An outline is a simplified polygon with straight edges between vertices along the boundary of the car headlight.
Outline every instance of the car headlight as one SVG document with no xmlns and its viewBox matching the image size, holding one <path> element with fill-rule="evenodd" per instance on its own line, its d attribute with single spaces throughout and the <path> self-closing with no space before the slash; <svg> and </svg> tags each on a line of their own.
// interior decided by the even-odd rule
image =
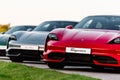
<svg viewBox="0 0 120 80">
<path fill-rule="evenodd" d="M 109 43 L 114 44 L 120 44 L 120 38 L 117 38 L 113 40 Z"/>
<path fill-rule="evenodd" d="M 15 35 L 11 35 L 9 38 L 9 42 L 11 40 L 17 40 L 17 39 Z"/>
<path fill-rule="evenodd" d="M 48 35 L 48 40 L 58 40 L 58 38 L 56 34 L 52 33 L 51 33 L 49 34 Z"/>
<path fill-rule="evenodd" d="M 47 44 L 49 40 L 53 40 L 58 41 L 58 39 L 57 35 L 53 33 L 49 33 L 46 40 L 45 45 L 44 51 L 48 50 L 47 49 Z"/>
<path fill-rule="evenodd" d="M 114 41 L 114 43 L 119 44 L 120 42 L 120 38 L 116 38 Z"/>
</svg>

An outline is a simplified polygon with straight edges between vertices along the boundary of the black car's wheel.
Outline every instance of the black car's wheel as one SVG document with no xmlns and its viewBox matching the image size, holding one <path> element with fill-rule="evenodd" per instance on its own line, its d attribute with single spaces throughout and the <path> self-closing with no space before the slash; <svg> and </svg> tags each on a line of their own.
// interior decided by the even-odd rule
<svg viewBox="0 0 120 80">
<path fill-rule="evenodd" d="M 63 69 L 64 68 L 64 64 L 62 63 L 47 63 L 49 68 L 54 69 Z"/>
<path fill-rule="evenodd" d="M 13 62 L 23 62 L 23 59 L 20 57 L 10 57 L 10 60 Z"/>
<path fill-rule="evenodd" d="M 105 68 L 102 66 L 90 66 L 94 69 L 103 70 Z"/>
</svg>

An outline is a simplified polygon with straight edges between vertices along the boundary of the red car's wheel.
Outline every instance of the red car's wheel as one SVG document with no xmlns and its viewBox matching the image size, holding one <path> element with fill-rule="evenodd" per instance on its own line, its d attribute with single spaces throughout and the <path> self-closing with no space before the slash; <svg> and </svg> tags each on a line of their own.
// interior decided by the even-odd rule
<svg viewBox="0 0 120 80">
<path fill-rule="evenodd" d="M 63 69 L 64 68 L 64 64 L 60 63 L 48 63 L 48 67 L 52 69 Z"/>
<path fill-rule="evenodd" d="M 102 66 L 90 66 L 94 69 L 103 70 L 105 68 Z"/>
</svg>

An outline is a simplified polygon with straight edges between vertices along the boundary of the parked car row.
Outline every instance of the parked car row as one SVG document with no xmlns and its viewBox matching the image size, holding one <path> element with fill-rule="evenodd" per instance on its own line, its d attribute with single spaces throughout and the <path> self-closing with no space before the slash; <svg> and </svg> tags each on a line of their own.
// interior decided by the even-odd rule
<svg viewBox="0 0 120 80">
<path fill-rule="evenodd" d="M 24 60 L 39 60 L 39 62 L 41 58 L 42 59 L 44 48 L 45 40 L 47 36 L 50 31 L 56 28 L 64 28 L 69 25 L 71 25 L 75 26 L 78 22 L 68 21 L 47 21 L 42 23 L 32 31 L 31 32 L 21 31 L 13 33 L 12 36 L 10 36 L 7 48 L 7 52 L 6 56 L 10 57 L 10 61 L 11 60 L 15 62 L 22 62 Z"/>
<path fill-rule="evenodd" d="M 42 23 L 30 32 L 24 31 L 18 31 L 11 34 L 8 39 L 6 52 L 6 56 L 8 56 L 9 57 L 11 61 L 17 62 L 21 62 L 25 60 L 38 60 L 40 61 L 41 59 L 46 62 L 50 69 L 51 68 L 61 69 L 65 67 L 63 66 L 69 65 L 82 66 L 82 65 L 86 66 L 90 66 L 94 68 L 100 68 L 109 67 L 116 68 L 120 68 L 120 16 L 110 15 L 99 15 L 95 16 L 90 16 L 86 17 L 78 23 L 79 22 L 71 21 L 47 21 Z"/>
</svg>

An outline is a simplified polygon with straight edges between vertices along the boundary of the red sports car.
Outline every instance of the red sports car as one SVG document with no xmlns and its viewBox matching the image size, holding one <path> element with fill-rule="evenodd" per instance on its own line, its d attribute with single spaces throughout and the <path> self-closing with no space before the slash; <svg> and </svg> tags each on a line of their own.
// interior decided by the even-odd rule
<svg viewBox="0 0 120 80">
<path fill-rule="evenodd" d="M 108 15 L 100 15 L 96 16 L 89 16 L 85 18 L 76 25 L 74 29 L 70 29 L 71 26 L 69 26 L 64 29 L 56 29 L 50 32 L 47 37 L 45 45 L 44 57 L 44 61 L 48 63 L 49 68 L 53 68 L 60 69 L 67 65 L 79 65 L 79 66 L 83 65 L 95 67 L 109 67 L 120 68 L 120 16 Z"/>
</svg>

